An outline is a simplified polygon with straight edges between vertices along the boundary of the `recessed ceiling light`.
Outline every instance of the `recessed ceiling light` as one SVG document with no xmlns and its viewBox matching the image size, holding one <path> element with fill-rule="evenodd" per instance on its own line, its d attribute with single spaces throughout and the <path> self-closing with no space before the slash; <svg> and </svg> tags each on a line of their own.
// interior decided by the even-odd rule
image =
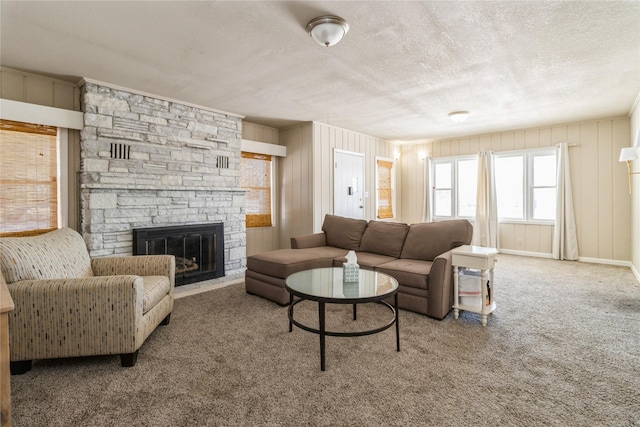
<svg viewBox="0 0 640 427">
<path fill-rule="evenodd" d="M 456 111 L 448 114 L 449 117 L 454 121 L 460 123 L 460 122 L 464 122 L 467 118 L 470 112 L 466 111 Z"/>
</svg>

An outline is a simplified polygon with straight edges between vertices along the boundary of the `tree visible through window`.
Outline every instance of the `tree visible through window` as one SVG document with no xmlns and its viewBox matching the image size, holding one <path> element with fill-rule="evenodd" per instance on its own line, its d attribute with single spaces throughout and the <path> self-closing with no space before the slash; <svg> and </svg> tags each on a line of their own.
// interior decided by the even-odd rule
<svg viewBox="0 0 640 427">
<path fill-rule="evenodd" d="M 271 186 L 272 178 L 272 156 L 246 152 L 242 152 L 240 169 L 241 173 L 241 187 L 247 189 L 246 196 L 246 227 L 268 227 L 273 225 L 272 216 L 272 200 L 271 196 L 272 192 Z"/>
<path fill-rule="evenodd" d="M 393 168 L 394 164 L 392 161 L 384 159 L 377 159 L 376 163 L 377 163 L 376 171 L 377 177 L 377 219 L 388 219 L 394 217 L 393 208 Z"/>
<path fill-rule="evenodd" d="M 53 127 L 4 120 L 0 120 L 0 201 L 0 236 L 38 234 L 58 228 L 57 128 Z"/>
</svg>

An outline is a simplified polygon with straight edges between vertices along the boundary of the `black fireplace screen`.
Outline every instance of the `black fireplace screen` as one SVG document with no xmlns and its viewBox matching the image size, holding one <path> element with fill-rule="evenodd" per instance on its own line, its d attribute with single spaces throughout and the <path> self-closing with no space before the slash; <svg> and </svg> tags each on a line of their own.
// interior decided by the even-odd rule
<svg viewBox="0 0 640 427">
<path fill-rule="evenodd" d="M 133 229 L 133 255 L 148 255 L 167 254 L 174 255 L 176 259 L 176 286 L 220 277 L 224 276 L 224 229 L 222 223 Z"/>
</svg>

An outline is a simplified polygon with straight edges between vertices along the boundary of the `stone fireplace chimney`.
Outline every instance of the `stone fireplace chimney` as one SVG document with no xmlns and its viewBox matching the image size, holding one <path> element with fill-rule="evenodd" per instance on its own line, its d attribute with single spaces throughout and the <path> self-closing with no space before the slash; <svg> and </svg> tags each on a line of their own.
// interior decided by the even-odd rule
<svg viewBox="0 0 640 427">
<path fill-rule="evenodd" d="M 132 254 L 132 229 L 142 228 L 201 224 L 219 222 L 224 224 L 224 263 L 227 277 L 235 278 L 243 275 L 246 264 L 245 195 L 240 186 L 240 149 L 242 130 L 242 116 L 213 110 L 109 86 L 102 83 L 85 80 L 81 90 L 82 107 L 84 114 L 84 127 L 81 133 L 81 167 L 80 178 L 82 231 L 92 256 L 103 256 Z"/>
</svg>

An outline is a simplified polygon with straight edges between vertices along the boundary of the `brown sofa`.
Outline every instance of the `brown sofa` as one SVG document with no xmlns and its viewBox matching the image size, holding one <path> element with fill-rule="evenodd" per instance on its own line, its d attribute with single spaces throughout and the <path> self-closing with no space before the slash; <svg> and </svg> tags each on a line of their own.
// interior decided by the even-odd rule
<svg viewBox="0 0 640 427">
<path fill-rule="evenodd" d="M 400 283 L 398 297 L 399 307 L 442 320 L 450 311 L 453 303 L 453 291 L 451 249 L 462 245 L 470 244 L 473 230 L 469 220 L 455 220 L 407 225 L 402 223 L 358 220 L 331 215 L 326 215 L 321 232 L 292 238 L 291 249 L 273 250 L 248 257 L 245 284 L 247 293 L 261 296 L 282 305 L 289 304 L 290 297 L 285 288 L 285 280 L 290 274 L 307 269 L 325 267 L 340 267 L 346 260 L 345 256 L 350 249 L 357 252 L 357 261 L 361 268 L 373 269 L 394 276 Z"/>
</svg>

